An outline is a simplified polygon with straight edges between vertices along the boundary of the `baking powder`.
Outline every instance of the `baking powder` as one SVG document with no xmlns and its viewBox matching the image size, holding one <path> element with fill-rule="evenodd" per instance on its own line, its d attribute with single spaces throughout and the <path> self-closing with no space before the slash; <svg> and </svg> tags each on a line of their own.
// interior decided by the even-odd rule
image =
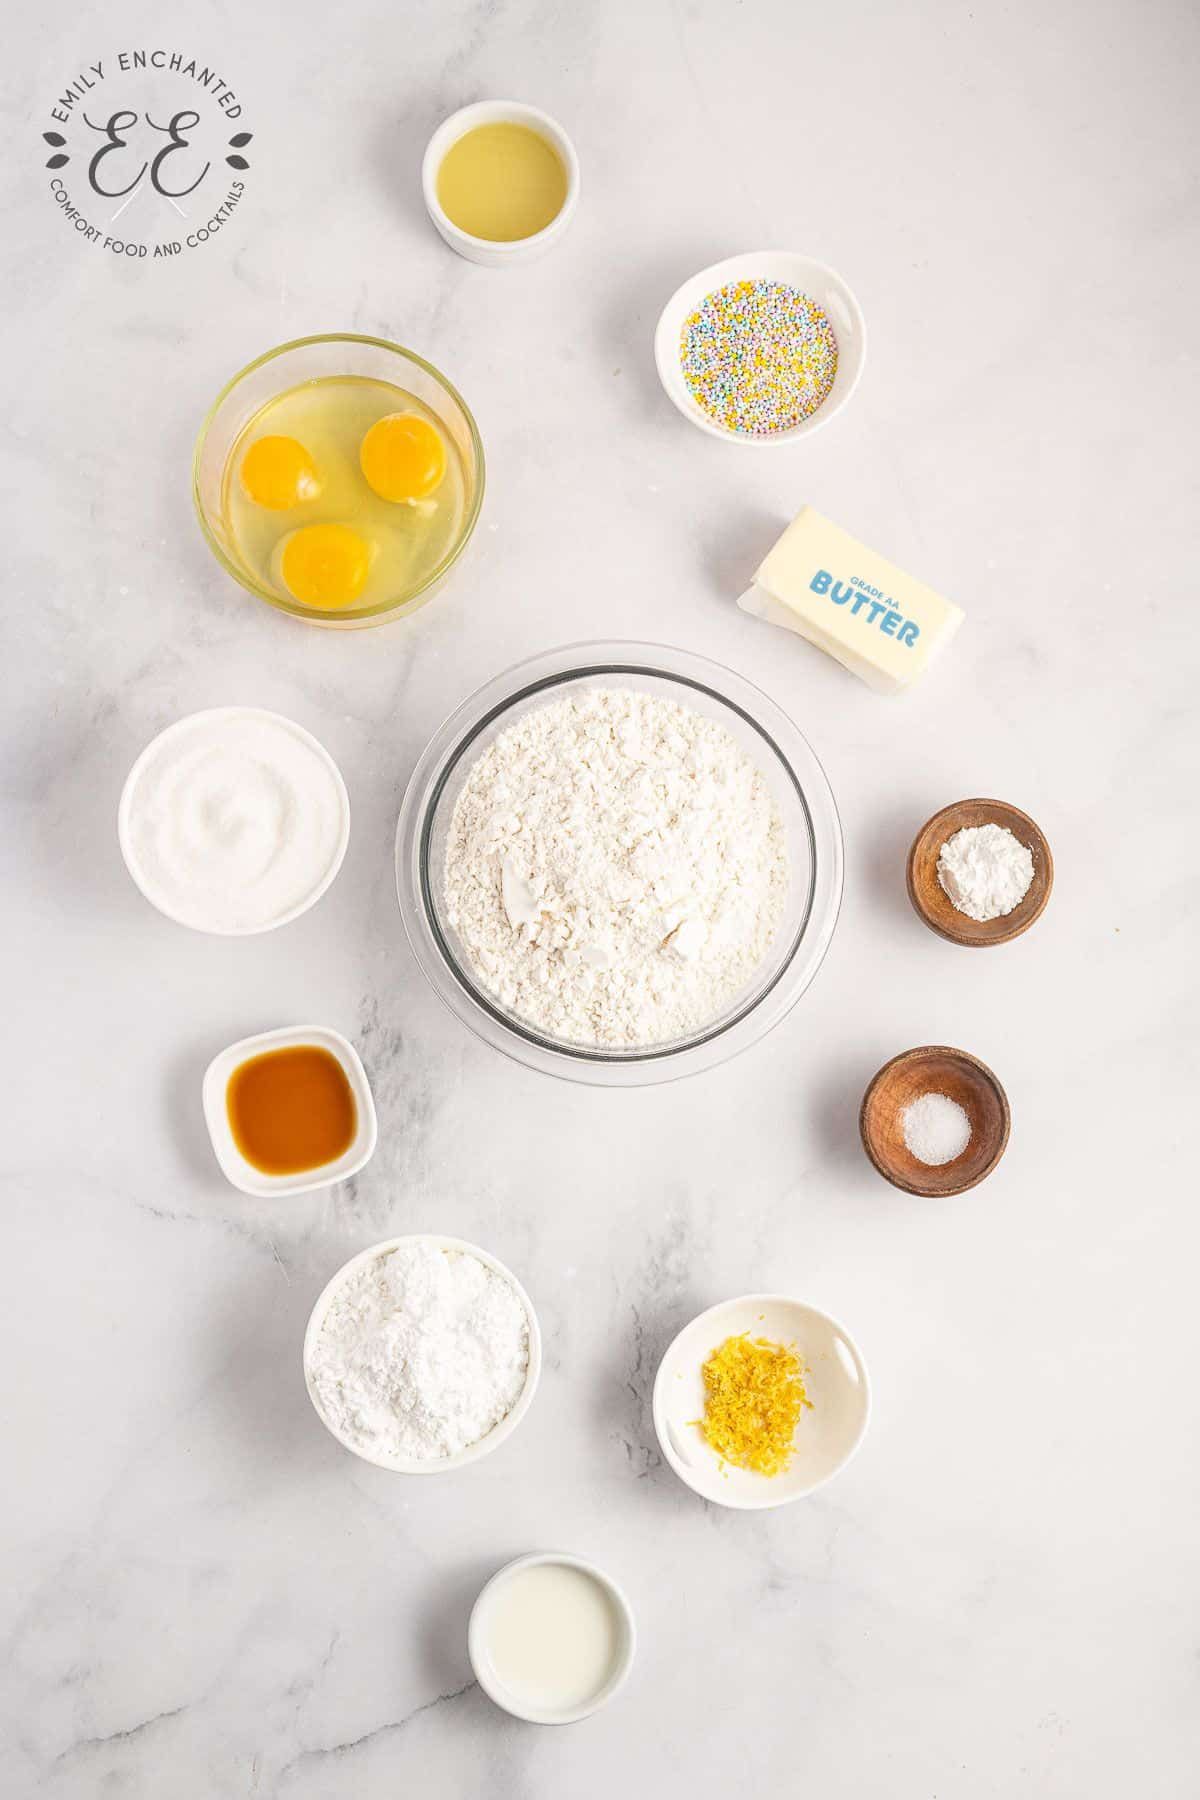
<svg viewBox="0 0 1200 1800">
<path fill-rule="evenodd" d="M 1034 872 L 1031 852 L 1010 830 L 993 822 L 961 829 L 941 847 L 937 869 L 940 884 L 956 909 L 976 921 L 983 922 L 1009 914 L 1024 898 L 1032 882 Z"/>
</svg>

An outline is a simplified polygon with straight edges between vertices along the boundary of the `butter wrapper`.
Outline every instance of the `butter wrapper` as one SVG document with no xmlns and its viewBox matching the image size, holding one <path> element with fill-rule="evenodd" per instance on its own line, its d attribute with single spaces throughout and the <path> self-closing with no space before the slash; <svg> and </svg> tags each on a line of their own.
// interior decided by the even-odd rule
<svg viewBox="0 0 1200 1800">
<path fill-rule="evenodd" d="M 965 615 L 958 607 L 860 543 L 810 507 L 803 508 L 759 566 L 751 586 L 737 601 L 744 612 L 795 632 L 823 650 L 879 693 L 896 693 L 912 685 L 959 628 Z"/>
</svg>

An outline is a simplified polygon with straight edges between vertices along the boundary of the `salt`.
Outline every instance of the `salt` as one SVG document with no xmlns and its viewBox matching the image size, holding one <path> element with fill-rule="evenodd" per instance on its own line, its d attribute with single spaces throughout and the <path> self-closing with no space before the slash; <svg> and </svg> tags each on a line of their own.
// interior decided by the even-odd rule
<svg viewBox="0 0 1200 1800">
<path fill-rule="evenodd" d="M 930 1091 L 920 1096 L 906 1107 L 901 1114 L 901 1124 L 906 1147 L 915 1158 L 926 1166 L 942 1166 L 954 1160 L 966 1150 L 971 1138 L 970 1120 L 964 1108 L 945 1094 Z"/>
</svg>

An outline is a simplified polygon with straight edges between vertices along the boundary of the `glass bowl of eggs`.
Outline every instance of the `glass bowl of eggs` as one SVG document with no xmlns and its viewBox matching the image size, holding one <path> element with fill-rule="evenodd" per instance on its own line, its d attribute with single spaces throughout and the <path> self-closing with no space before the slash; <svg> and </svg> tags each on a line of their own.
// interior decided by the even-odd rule
<svg viewBox="0 0 1200 1800">
<path fill-rule="evenodd" d="M 477 522 L 484 490 L 484 455 L 476 422 L 460 394 L 430 362 L 397 344 L 361 335 L 333 334 L 299 339 L 269 351 L 236 374 L 221 391 L 201 428 L 193 460 L 193 496 L 202 530 L 218 561 L 241 585 L 279 610 L 329 629 L 376 625 L 414 611 L 430 599 L 463 551 Z"/>
</svg>

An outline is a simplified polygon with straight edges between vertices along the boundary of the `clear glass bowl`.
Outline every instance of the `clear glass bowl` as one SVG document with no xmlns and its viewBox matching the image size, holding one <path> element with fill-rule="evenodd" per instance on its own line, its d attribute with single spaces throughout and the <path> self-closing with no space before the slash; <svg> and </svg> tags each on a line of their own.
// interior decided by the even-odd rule
<svg viewBox="0 0 1200 1800">
<path fill-rule="evenodd" d="M 672 1080 L 713 1066 L 753 1044 L 784 1017 L 812 980 L 833 937 L 843 886 L 843 847 L 840 823 L 830 785 L 811 747 L 793 724 L 767 696 L 733 672 L 696 655 L 653 643 L 603 642 L 563 647 L 514 666 L 467 699 L 437 732 L 418 763 L 405 793 L 397 829 L 396 872 L 401 915 L 417 961 L 438 995 L 478 1036 L 507 1055 L 541 1072 L 598 1086 L 637 1086 Z M 469 769 L 494 738 L 521 714 L 566 696 L 573 689 L 623 686 L 685 704 L 723 726 L 759 767 L 771 788 L 786 829 L 790 867 L 789 897 L 772 945 L 749 985 L 727 1010 L 690 1037 L 644 1048 L 611 1049 L 554 1040 L 507 1010 L 478 983 L 443 906 L 443 874 L 447 836 L 455 804 Z"/>
<path fill-rule="evenodd" d="M 350 334 L 329 334 L 296 340 L 266 352 L 232 378 L 218 396 L 200 430 L 193 458 L 193 498 L 201 528 L 216 558 L 237 582 L 273 607 L 326 629 L 350 629 L 379 624 L 413 612 L 432 598 L 468 542 L 478 518 L 484 491 L 484 456 L 478 428 L 461 395 L 433 365 L 411 351 L 385 340 Z M 438 417 L 457 449 L 462 462 L 465 488 L 463 517 L 457 535 L 441 561 L 419 583 L 373 605 L 342 609 L 335 614 L 306 607 L 262 582 L 244 563 L 225 522 L 222 506 L 222 484 L 229 455 L 244 427 L 270 400 L 297 385 L 333 376 L 359 376 L 390 383 L 414 395 Z"/>
</svg>

